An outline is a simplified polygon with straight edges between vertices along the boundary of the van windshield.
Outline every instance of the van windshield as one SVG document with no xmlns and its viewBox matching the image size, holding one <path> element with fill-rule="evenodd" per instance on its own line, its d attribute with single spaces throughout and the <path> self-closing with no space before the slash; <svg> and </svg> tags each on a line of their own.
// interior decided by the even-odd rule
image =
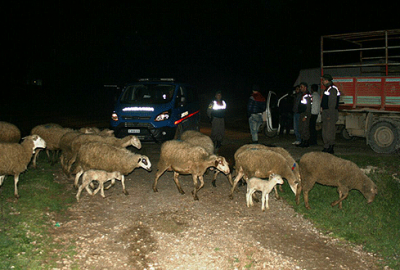
<svg viewBox="0 0 400 270">
<path fill-rule="evenodd" d="M 133 85 L 127 86 L 121 98 L 121 103 L 130 103 L 151 104 L 161 104 L 170 102 L 173 98 L 175 87 L 174 85 L 164 84 L 137 84 Z"/>
</svg>

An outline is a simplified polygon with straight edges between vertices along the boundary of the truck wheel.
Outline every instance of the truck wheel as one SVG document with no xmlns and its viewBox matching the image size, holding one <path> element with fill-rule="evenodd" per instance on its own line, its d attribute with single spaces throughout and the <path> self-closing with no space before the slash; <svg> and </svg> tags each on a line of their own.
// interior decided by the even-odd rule
<svg viewBox="0 0 400 270">
<path fill-rule="evenodd" d="M 369 145 L 375 152 L 380 153 L 391 153 L 395 151 L 397 144 L 399 135 L 397 130 L 395 126 L 391 123 L 386 121 L 379 121 L 374 123 L 369 132 L 368 137 Z"/>
<path fill-rule="evenodd" d="M 349 134 L 346 128 L 344 127 L 346 126 L 343 126 L 340 132 L 343 139 L 344 138 L 346 140 L 353 140 L 354 138 L 353 136 L 349 135 Z"/>
</svg>

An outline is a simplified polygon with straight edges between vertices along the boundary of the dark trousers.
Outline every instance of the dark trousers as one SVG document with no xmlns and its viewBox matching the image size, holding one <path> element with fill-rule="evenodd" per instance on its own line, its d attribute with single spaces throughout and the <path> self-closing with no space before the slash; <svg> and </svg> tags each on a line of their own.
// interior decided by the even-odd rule
<svg viewBox="0 0 400 270">
<path fill-rule="evenodd" d="M 310 132 L 310 145 L 316 145 L 317 143 L 317 138 L 316 123 L 318 116 L 319 115 L 316 115 L 312 114 L 310 120 L 310 126 L 309 124 Z"/>
</svg>

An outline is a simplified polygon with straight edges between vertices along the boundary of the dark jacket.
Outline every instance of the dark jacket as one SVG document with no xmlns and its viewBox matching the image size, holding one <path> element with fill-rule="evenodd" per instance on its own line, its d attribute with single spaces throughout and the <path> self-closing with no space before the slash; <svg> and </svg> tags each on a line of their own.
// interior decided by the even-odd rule
<svg viewBox="0 0 400 270">
<path fill-rule="evenodd" d="M 262 94 L 258 92 L 254 92 L 250 97 L 248 102 L 247 111 L 248 115 L 259 113 L 263 113 L 266 109 L 266 100 L 262 95 Z"/>
</svg>

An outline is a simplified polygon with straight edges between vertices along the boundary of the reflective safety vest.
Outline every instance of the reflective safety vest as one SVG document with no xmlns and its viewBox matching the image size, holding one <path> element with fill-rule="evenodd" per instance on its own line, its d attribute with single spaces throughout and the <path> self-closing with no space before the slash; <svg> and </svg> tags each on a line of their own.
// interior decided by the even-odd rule
<svg viewBox="0 0 400 270">
<path fill-rule="evenodd" d="M 301 101 L 301 104 L 307 105 L 308 102 L 307 98 L 310 98 L 311 105 L 312 103 L 312 95 L 310 94 L 304 94 L 302 97 L 300 103 Z"/>
<path fill-rule="evenodd" d="M 212 104 L 212 110 L 211 115 L 212 117 L 223 118 L 225 115 L 226 106 L 226 102 L 224 100 L 220 101 L 222 102 L 222 104 L 218 104 L 217 100 L 214 100 Z"/>
<path fill-rule="evenodd" d="M 324 109 L 329 109 L 329 98 L 331 93 L 330 90 L 332 89 L 336 89 L 337 93 L 337 99 L 335 107 L 335 109 L 338 109 L 340 96 L 340 92 L 338 88 L 334 85 L 330 85 L 323 93 L 323 94 L 321 102 L 321 108 Z"/>
</svg>

